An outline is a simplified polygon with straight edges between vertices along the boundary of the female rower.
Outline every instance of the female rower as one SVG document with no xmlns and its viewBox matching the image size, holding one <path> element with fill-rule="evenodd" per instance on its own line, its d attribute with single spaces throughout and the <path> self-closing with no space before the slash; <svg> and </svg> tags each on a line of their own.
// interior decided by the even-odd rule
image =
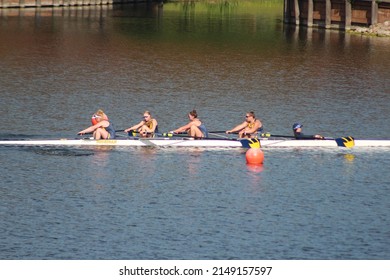
<svg viewBox="0 0 390 280">
<path fill-rule="evenodd" d="M 93 136 L 95 140 L 104 139 L 111 139 L 115 138 L 115 131 L 112 124 L 111 123 L 108 119 L 107 115 L 102 111 L 104 110 L 99 109 L 93 116 L 93 123 L 97 123 L 77 133 L 80 135 L 93 132 Z"/>
<path fill-rule="evenodd" d="M 246 113 L 245 120 L 244 122 L 238 125 L 232 129 L 225 132 L 228 134 L 231 133 L 238 132 L 239 139 L 240 138 L 257 138 L 259 133 L 263 132 L 263 127 L 262 123 L 258 118 L 257 120 L 253 111 L 251 111 Z"/>
<path fill-rule="evenodd" d="M 152 118 L 151 114 L 149 111 L 145 111 L 143 115 L 143 118 L 140 123 L 137 124 L 131 127 L 124 130 L 125 132 L 129 132 L 133 130 L 137 130 L 142 137 L 154 137 L 154 133 L 158 133 L 158 123 L 156 119 Z"/>
<path fill-rule="evenodd" d="M 302 129 L 303 125 L 299 123 L 295 123 L 292 128 L 294 133 L 295 138 L 298 139 L 302 140 L 303 139 L 319 139 L 321 140 L 326 139 L 323 136 L 318 134 L 314 135 L 304 135 L 302 131 Z"/>
<path fill-rule="evenodd" d="M 107 115 L 106 115 L 102 109 L 100 109 L 95 113 L 93 114 L 92 119 L 92 123 L 93 125 L 97 123 L 97 119 L 96 121 L 97 116 L 101 116 L 103 120 L 105 120 L 109 121 L 109 119 Z"/>
<path fill-rule="evenodd" d="M 171 132 L 176 133 L 187 132 L 189 136 L 196 138 L 206 138 L 208 137 L 208 133 L 207 129 L 203 123 L 198 118 L 198 116 L 196 110 L 192 110 L 189 114 L 188 113 L 189 123 L 183 126 L 178 128 Z"/>
</svg>

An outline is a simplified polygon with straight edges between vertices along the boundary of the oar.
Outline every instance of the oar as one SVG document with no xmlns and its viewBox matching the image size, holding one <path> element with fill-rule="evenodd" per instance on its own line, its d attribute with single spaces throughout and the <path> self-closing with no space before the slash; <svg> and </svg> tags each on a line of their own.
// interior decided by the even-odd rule
<svg viewBox="0 0 390 280">
<path fill-rule="evenodd" d="M 217 133 L 215 134 L 220 133 L 226 133 L 226 129 L 225 131 L 207 131 L 210 133 Z"/>
<path fill-rule="evenodd" d="M 155 132 L 153 133 L 157 136 L 164 137 L 170 137 L 187 135 L 189 134 L 185 132 L 179 133 L 174 133 L 170 132 L 162 133 L 155 133 Z M 135 137 L 140 133 L 136 130 L 131 130 L 127 132 L 128 136 L 132 136 Z M 117 132 L 122 132 L 127 133 L 123 131 L 125 130 L 114 130 Z M 147 132 L 147 134 L 152 134 L 152 132 Z"/>
<path fill-rule="evenodd" d="M 124 129 L 119 129 L 121 130 L 115 130 L 116 134 L 118 132 L 124 132 Z M 92 132 L 87 132 L 89 133 L 84 133 L 85 135 L 92 134 L 94 133 Z M 133 131 L 135 132 L 134 129 Z"/>
<path fill-rule="evenodd" d="M 226 130 L 222 131 L 208 131 L 208 133 L 212 133 L 217 134 L 223 133 L 226 134 Z M 232 133 L 227 133 L 230 134 L 237 134 L 240 132 L 230 132 Z"/>
<path fill-rule="evenodd" d="M 259 136 L 264 137 L 274 137 L 289 138 L 295 138 L 294 136 L 288 135 L 279 135 L 267 133 L 263 133 Z"/>
<path fill-rule="evenodd" d="M 217 136 L 222 139 L 231 139 L 231 137 L 223 135 L 220 134 L 222 133 L 208 132 L 209 135 L 213 135 Z"/>
<path fill-rule="evenodd" d="M 139 133 L 135 130 L 131 130 L 127 132 L 126 132 L 123 130 L 118 130 L 125 133 L 127 133 L 128 136 L 134 136 L 134 137 Z M 116 132 L 118 132 L 117 129 Z"/>
<path fill-rule="evenodd" d="M 175 133 L 173 132 L 166 132 L 165 133 L 157 134 L 160 136 L 167 137 L 171 137 L 187 135 L 189 134 L 186 132 Z"/>
<path fill-rule="evenodd" d="M 213 135 L 219 136 L 214 138 L 210 137 L 196 137 L 196 139 L 202 139 L 217 140 L 226 139 L 233 140 L 227 136 L 219 135 L 215 132 L 208 132 L 208 134 Z M 190 137 L 187 132 L 176 133 L 168 132 L 167 133 L 157 134 L 158 136 L 167 137 L 175 137 L 186 136 Z"/>
<path fill-rule="evenodd" d="M 139 135 L 139 132 L 135 130 L 130 130 L 129 132 L 125 132 L 124 129 L 119 129 L 121 130 L 115 130 L 116 134 L 120 134 L 118 135 L 122 137 L 127 136 L 137 137 L 135 136 Z M 88 133 L 83 134 L 85 135 L 89 135 L 93 133 L 94 132 L 90 132 Z M 163 135 L 160 134 L 155 134 L 161 136 Z M 148 132 L 147 134 L 152 134 Z M 124 134 L 121 134 L 122 133 Z"/>
<path fill-rule="evenodd" d="M 347 137 L 342 137 L 334 139 L 332 139 L 324 138 L 327 140 L 335 140 L 338 146 L 343 147 L 351 148 L 351 147 L 355 146 L 354 139 L 352 136 L 345 136 Z"/>
<path fill-rule="evenodd" d="M 186 136 L 189 138 L 194 138 L 198 140 L 225 140 L 225 138 L 227 138 L 227 140 L 238 141 L 238 139 L 233 139 L 229 138 L 225 137 L 193 137 L 188 135 L 188 133 L 184 132 L 178 133 L 166 132 L 168 133 L 157 134 L 158 136 L 167 137 L 181 137 Z M 209 134 L 213 134 L 211 133 L 209 132 Z"/>
<path fill-rule="evenodd" d="M 346 147 L 350 148 L 354 146 L 355 146 L 354 139 L 352 136 L 345 136 L 347 137 L 334 138 L 328 137 L 324 137 L 323 140 L 332 140 L 336 141 L 336 144 L 341 147 Z M 293 136 L 281 135 L 277 135 L 268 133 L 265 133 L 261 134 L 261 137 L 274 137 L 291 138 L 296 138 Z"/>
<path fill-rule="evenodd" d="M 135 137 L 139 134 L 141 134 L 137 131 L 135 130 L 131 130 L 127 132 L 128 137 L 129 136 L 131 136 Z M 161 134 L 153 132 L 146 132 L 146 134 L 154 134 L 160 136 L 161 136 Z M 125 130 L 120 130 L 118 131 L 122 132 L 126 133 L 126 132 L 123 131 Z M 117 130 L 116 132 L 118 132 Z"/>
<path fill-rule="evenodd" d="M 244 149 L 245 148 L 261 148 L 261 143 L 259 139 L 255 138 L 244 138 L 239 140 Z"/>
</svg>

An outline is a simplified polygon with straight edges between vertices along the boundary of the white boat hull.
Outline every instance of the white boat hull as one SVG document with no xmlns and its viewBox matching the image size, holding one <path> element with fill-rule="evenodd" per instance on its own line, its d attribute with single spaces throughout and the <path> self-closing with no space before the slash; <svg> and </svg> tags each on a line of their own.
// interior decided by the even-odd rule
<svg viewBox="0 0 390 280">
<path fill-rule="evenodd" d="M 102 140 L 80 139 L 67 139 L 45 140 L 4 140 L 0 141 L 0 145 L 33 146 L 131 146 L 138 147 L 136 146 L 177 147 L 221 147 L 234 148 L 249 147 L 239 140 L 229 139 L 208 139 L 196 140 L 192 138 L 161 138 L 141 139 L 122 139 Z M 261 147 L 266 148 L 282 147 L 286 148 L 299 147 L 339 147 L 335 140 L 306 140 L 284 139 L 273 139 L 263 138 L 265 139 L 260 139 Z M 354 143 L 354 147 L 390 147 L 390 140 L 363 140 L 355 139 Z"/>
</svg>

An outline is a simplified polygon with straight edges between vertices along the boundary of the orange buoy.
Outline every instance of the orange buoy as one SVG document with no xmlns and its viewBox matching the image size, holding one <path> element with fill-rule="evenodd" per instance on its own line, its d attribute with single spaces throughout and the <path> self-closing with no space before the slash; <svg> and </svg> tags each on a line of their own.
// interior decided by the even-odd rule
<svg viewBox="0 0 390 280">
<path fill-rule="evenodd" d="M 264 160 L 264 155 L 263 151 L 259 148 L 249 148 L 246 153 L 246 160 L 248 164 L 262 164 Z"/>
</svg>

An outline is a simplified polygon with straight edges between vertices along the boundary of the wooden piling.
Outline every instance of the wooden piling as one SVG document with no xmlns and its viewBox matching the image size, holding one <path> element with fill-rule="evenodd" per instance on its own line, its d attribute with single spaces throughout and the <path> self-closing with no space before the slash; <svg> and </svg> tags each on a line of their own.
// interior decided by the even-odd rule
<svg viewBox="0 0 390 280">
<path fill-rule="evenodd" d="M 345 30 L 350 30 L 352 21 L 351 16 L 352 18 L 352 6 L 351 1 L 353 0 L 346 0 L 345 3 L 345 18 L 344 20 Z"/>
<path fill-rule="evenodd" d="M 378 4 L 377 0 L 371 0 L 371 24 L 377 24 L 378 22 Z"/>
<path fill-rule="evenodd" d="M 294 9 L 295 19 L 295 23 L 296 25 L 300 25 L 300 15 L 299 0 L 294 0 Z"/>
<path fill-rule="evenodd" d="M 331 0 L 326 0 L 326 5 L 325 10 L 326 8 L 325 24 L 325 28 L 329 29 L 331 26 L 331 11 L 332 13 L 331 4 Z"/>
<path fill-rule="evenodd" d="M 312 27 L 313 25 L 313 6 L 314 8 L 313 0 L 308 0 L 308 8 L 307 25 L 308 27 Z"/>
<path fill-rule="evenodd" d="M 315 26 L 320 27 L 349 30 L 353 27 L 365 25 L 367 27 L 374 24 L 383 23 L 386 21 L 390 21 L 390 0 L 305 0 L 284 0 L 284 23 L 292 23 L 296 25 L 305 25 L 309 27 Z"/>
</svg>

